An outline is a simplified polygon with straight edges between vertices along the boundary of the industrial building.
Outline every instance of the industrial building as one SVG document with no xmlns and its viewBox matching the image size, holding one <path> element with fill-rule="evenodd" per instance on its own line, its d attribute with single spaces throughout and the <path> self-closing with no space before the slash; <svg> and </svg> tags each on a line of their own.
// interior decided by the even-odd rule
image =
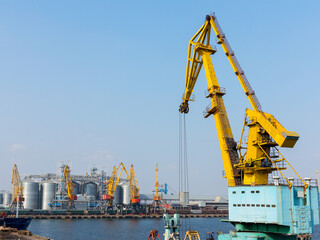
<svg viewBox="0 0 320 240">
<path fill-rule="evenodd" d="M 228 202 L 227 198 L 221 196 L 217 196 L 215 197 L 211 195 L 190 195 L 188 199 L 188 205 L 196 205 L 200 207 L 213 207 L 219 210 L 227 210 L 228 208 Z M 173 194 L 175 195 L 162 195 L 161 198 L 163 203 L 174 204 L 179 204 L 181 203 L 180 198 L 178 194 Z M 148 205 L 148 204 L 152 204 L 153 199 L 153 195 L 151 194 L 140 194 L 141 203 Z"/>
<path fill-rule="evenodd" d="M 63 172 L 66 165 L 62 164 L 58 174 L 49 173 L 38 175 L 27 175 L 22 179 L 23 193 L 23 208 L 35 210 L 39 209 L 44 210 L 57 209 L 70 209 L 68 195 L 67 185 L 63 178 Z M 96 167 L 92 167 L 89 173 L 84 175 L 69 175 L 72 180 L 72 194 L 74 197 L 72 204 L 72 208 L 80 210 L 89 210 L 96 209 L 101 210 L 106 208 L 106 201 L 102 198 L 106 191 L 106 183 L 111 178 L 103 170 L 99 171 Z M 188 205 L 197 205 L 200 207 L 212 206 L 222 210 L 227 209 L 228 201 L 221 197 L 206 196 L 192 195 L 188 196 Z M 113 195 L 113 206 L 125 206 L 130 204 L 130 183 L 128 178 L 120 178 Z M 10 207 L 12 200 L 12 193 L 5 191 L 0 191 L 0 206 L 6 208 Z M 180 203 L 179 195 L 170 195 L 165 193 L 161 195 L 162 203 L 173 204 Z M 140 194 L 141 203 L 145 205 L 152 205 L 154 198 L 153 194 Z"/>
<path fill-rule="evenodd" d="M 54 209 L 62 209 L 67 208 L 67 197 L 68 193 L 66 183 L 62 180 L 64 164 L 61 168 L 60 173 L 56 174 L 49 173 L 38 175 L 30 175 L 26 176 L 22 179 L 23 191 L 23 209 L 41 209 L 45 210 Z M 81 210 L 94 209 L 102 209 L 103 205 L 102 196 L 105 191 L 105 183 L 109 178 L 103 170 L 98 173 L 97 168 L 90 168 L 90 173 L 85 175 L 72 175 L 73 195 L 75 196 L 73 208 Z M 129 190 L 129 180 L 120 178 L 119 183 L 114 193 L 114 204 L 118 205 L 122 204 L 126 205 L 130 203 Z M 12 194 L 7 191 L 0 191 L 0 206 L 7 208 L 10 207 L 12 199 Z"/>
</svg>

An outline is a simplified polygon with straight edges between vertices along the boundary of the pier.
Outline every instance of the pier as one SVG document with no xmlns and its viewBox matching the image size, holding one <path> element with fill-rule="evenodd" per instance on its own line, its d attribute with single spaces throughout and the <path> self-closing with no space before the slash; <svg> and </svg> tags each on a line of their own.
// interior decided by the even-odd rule
<svg viewBox="0 0 320 240">
<path fill-rule="evenodd" d="M 100 215 L 28 215 L 28 217 L 30 217 L 34 219 L 133 219 L 131 218 L 138 219 L 161 218 L 164 216 L 161 214 L 141 215 L 118 215 L 120 214 L 112 215 L 102 214 Z M 180 214 L 180 218 L 227 218 L 228 216 L 229 215 L 223 214 Z"/>
</svg>

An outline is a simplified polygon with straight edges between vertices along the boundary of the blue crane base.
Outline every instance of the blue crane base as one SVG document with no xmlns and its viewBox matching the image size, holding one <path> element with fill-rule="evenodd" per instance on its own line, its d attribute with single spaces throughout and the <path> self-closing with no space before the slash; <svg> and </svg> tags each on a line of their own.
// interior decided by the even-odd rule
<svg viewBox="0 0 320 240">
<path fill-rule="evenodd" d="M 317 186 L 305 188 L 302 186 L 294 186 L 290 187 L 286 185 L 263 185 L 261 186 L 237 186 L 228 188 L 229 202 L 229 220 L 226 220 L 234 225 L 236 229 L 228 234 L 220 234 L 218 238 L 220 240 L 252 239 L 253 240 L 271 240 L 275 239 L 279 240 L 284 239 L 288 240 L 295 239 L 300 235 L 306 236 L 301 239 L 311 239 L 314 225 L 319 224 L 319 194 Z"/>
<path fill-rule="evenodd" d="M 218 240 L 297 240 L 297 236 L 290 235 L 276 234 L 272 233 L 246 232 L 237 232 L 233 231 L 228 234 L 222 234 L 218 235 Z"/>
</svg>

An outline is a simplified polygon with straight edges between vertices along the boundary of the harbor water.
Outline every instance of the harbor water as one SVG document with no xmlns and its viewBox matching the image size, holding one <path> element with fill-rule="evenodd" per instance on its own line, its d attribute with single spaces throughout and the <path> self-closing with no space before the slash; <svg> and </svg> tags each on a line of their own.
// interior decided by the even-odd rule
<svg viewBox="0 0 320 240">
<path fill-rule="evenodd" d="M 128 239 L 133 240 L 147 240 L 148 234 L 150 230 L 155 229 L 159 231 L 161 239 L 163 239 L 164 227 L 164 223 L 162 219 L 71 219 L 34 219 L 30 224 L 29 229 L 32 233 L 56 240 L 61 240 L 65 239 L 72 240 L 100 240 L 104 239 L 109 240 L 124 240 Z M 190 228 L 193 230 L 198 230 L 200 234 L 201 239 L 205 239 L 205 232 L 215 232 L 220 231 L 227 233 L 235 227 L 229 223 L 221 222 L 219 218 L 188 218 L 186 219 L 181 219 L 181 228 L 184 236 L 184 232 Z M 313 235 L 313 240 L 320 240 L 320 227 L 318 224 Z"/>
</svg>

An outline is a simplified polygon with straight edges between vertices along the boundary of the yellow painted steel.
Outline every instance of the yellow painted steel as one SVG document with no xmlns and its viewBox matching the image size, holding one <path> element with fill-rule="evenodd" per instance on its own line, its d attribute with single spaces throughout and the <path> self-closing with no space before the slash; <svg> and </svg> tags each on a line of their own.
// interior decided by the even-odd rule
<svg viewBox="0 0 320 240">
<path fill-rule="evenodd" d="M 73 200 L 73 185 L 71 176 L 70 171 L 70 169 L 68 165 L 65 165 L 63 173 L 62 181 L 65 181 L 67 187 L 69 206 L 72 206 L 73 202 L 74 198 Z"/>
<path fill-rule="evenodd" d="M 192 93 L 202 66 L 204 67 L 208 86 L 206 97 L 211 99 L 211 105 L 207 107 L 203 117 L 214 115 L 220 146 L 226 176 L 229 186 L 244 185 L 261 185 L 268 184 L 268 175 L 274 171 L 278 171 L 282 174 L 281 170 L 285 169 L 284 165 L 279 163 L 286 161 L 284 157 L 278 158 L 280 156 L 271 155 L 271 151 L 277 151 L 276 146 L 293 148 L 300 136 L 295 132 L 287 131 L 271 114 L 263 112 L 260 104 L 242 69 L 215 16 L 206 16 L 206 21 L 194 36 L 189 41 L 184 94 L 182 98 L 182 103 L 179 108 L 180 113 L 189 113 L 188 101 L 192 101 Z M 237 147 L 233 136 L 222 97 L 226 92 L 218 83 L 212 62 L 211 57 L 217 50 L 210 45 L 210 31 L 212 26 L 218 40 L 217 43 L 221 45 L 248 99 L 253 109 L 254 110 L 247 109 L 244 124 L 241 135 L 241 139 Z M 242 146 L 245 127 L 249 127 L 248 140 L 244 141 L 245 147 Z"/>
<path fill-rule="evenodd" d="M 113 194 L 115 191 L 118 184 L 123 171 L 125 171 L 126 175 L 128 179 L 130 178 L 128 172 L 125 167 L 123 163 L 121 162 L 118 167 L 116 172 L 118 171 L 121 166 L 121 169 L 116 181 L 114 185 L 113 184 L 112 195 L 113 197 Z"/>
<path fill-rule="evenodd" d="M 21 179 L 18 171 L 17 166 L 15 163 L 14 166 L 12 170 L 12 181 L 11 179 L 12 187 L 12 203 L 10 204 L 18 204 L 18 203 L 23 197 L 23 187 Z"/>
<path fill-rule="evenodd" d="M 159 172 L 158 167 L 158 162 L 156 165 L 156 176 L 155 189 L 155 193 L 154 200 L 159 201 L 160 199 L 159 192 L 159 188 L 160 184 L 159 186 L 158 175 L 158 170 Z"/>
<path fill-rule="evenodd" d="M 139 202 L 140 201 L 139 196 L 139 187 L 137 179 L 135 174 L 134 167 L 135 166 L 131 165 L 130 174 L 130 199 L 131 203 Z"/>
<path fill-rule="evenodd" d="M 270 156 L 272 147 L 274 150 L 276 146 L 293 148 L 299 137 L 298 133 L 287 131 L 271 114 L 247 109 L 245 117 L 247 121 L 245 124 L 249 129 L 248 139 L 246 143 L 246 151 L 245 158 L 241 156 L 239 161 L 240 163 L 235 166 L 243 171 L 243 184 L 248 185 L 259 185 L 268 183 L 268 174 L 274 171 L 279 171 L 280 168 L 276 166 Z M 285 160 L 284 157 L 276 162 Z M 242 132 L 241 137 L 242 139 L 243 134 Z"/>
<path fill-rule="evenodd" d="M 200 240 L 200 237 L 198 231 L 187 231 L 185 236 L 184 240 Z"/>
<path fill-rule="evenodd" d="M 113 196 L 115 191 L 117 187 L 121 176 L 123 171 L 125 171 L 128 181 L 130 178 L 130 177 L 126 169 L 124 164 L 122 162 L 116 167 L 114 166 L 112 174 L 110 177 L 110 179 L 106 182 L 107 186 L 107 196 L 108 194 L 111 198 L 109 201 L 109 206 L 113 205 L 112 204 Z M 117 177 L 117 173 L 120 168 L 121 166 L 121 169 L 119 174 Z"/>
<path fill-rule="evenodd" d="M 222 88 L 219 86 L 210 55 L 215 53 L 216 50 L 210 46 L 210 33 L 211 29 L 210 22 L 207 21 L 189 42 L 188 55 L 185 85 L 185 91 L 182 104 L 180 106 L 179 110 L 181 113 L 185 113 L 189 112 L 188 103 L 202 66 L 204 66 L 208 87 L 208 93 L 207 97 L 210 97 L 211 101 L 211 106 L 207 110 L 205 117 L 214 114 L 218 137 L 226 176 L 229 186 L 235 186 L 240 184 L 240 178 L 239 171 L 233 166 L 239 162 L 239 160 L 235 142 L 233 136 L 222 97 L 225 94 Z"/>
<path fill-rule="evenodd" d="M 240 163 L 236 168 L 243 170 L 243 184 L 248 185 L 253 185 L 268 184 L 268 174 L 278 169 L 273 166 L 270 166 L 270 148 L 277 146 L 292 148 L 295 144 L 299 137 L 298 133 L 288 131 L 270 114 L 263 112 L 261 106 L 242 69 L 218 22 L 216 17 L 213 15 L 211 16 L 207 16 L 207 21 L 209 21 L 218 39 L 217 43 L 221 45 L 238 79 L 250 103 L 254 110 L 247 109 L 246 114 L 250 119 L 250 124 L 246 124 L 249 128 L 249 133 L 246 154 L 246 158 L 240 158 L 241 165 Z M 264 162 L 269 162 L 269 164 L 265 164 Z"/>
<path fill-rule="evenodd" d="M 117 175 L 117 169 L 114 165 L 112 173 L 109 179 L 106 183 L 107 187 L 107 195 L 112 196 L 113 196 L 115 188 L 114 187 L 116 181 Z"/>
<path fill-rule="evenodd" d="M 221 45 L 234 71 L 240 83 L 252 106 L 255 111 L 262 111 L 261 105 L 260 104 L 255 94 L 255 93 L 251 87 L 237 59 L 234 54 L 234 53 L 225 36 L 214 14 L 210 16 L 207 16 L 207 21 L 209 21 L 218 39 L 217 43 Z"/>
</svg>

